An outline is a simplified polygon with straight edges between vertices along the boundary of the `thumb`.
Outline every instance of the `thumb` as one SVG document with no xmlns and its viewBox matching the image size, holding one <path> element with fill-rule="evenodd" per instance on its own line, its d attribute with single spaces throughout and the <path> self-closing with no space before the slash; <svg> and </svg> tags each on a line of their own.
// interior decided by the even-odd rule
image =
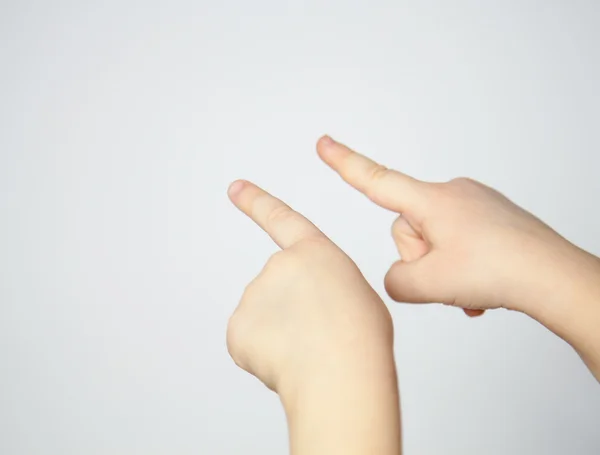
<svg viewBox="0 0 600 455">
<path fill-rule="evenodd" d="M 396 301 L 410 303 L 440 303 L 453 304 L 456 296 L 454 291 L 455 281 L 449 277 L 448 271 L 453 269 L 443 265 L 436 254 L 432 252 L 412 262 L 398 261 L 391 266 L 385 278 L 385 288 L 389 296 Z"/>
</svg>

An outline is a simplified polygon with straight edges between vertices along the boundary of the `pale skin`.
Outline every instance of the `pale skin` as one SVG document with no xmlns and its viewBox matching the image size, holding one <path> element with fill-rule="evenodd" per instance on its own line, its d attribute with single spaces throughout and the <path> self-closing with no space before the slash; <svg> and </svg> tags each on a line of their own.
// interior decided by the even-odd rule
<svg viewBox="0 0 600 455">
<path fill-rule="evenodd" d="M 283 250 L 271 257 L 258 277 L 248 285 L 240 303 L 230 320 L 227 333 L 228 349 L 236 364 L 257 377 L 268 387 L 278 393 L 287 415 L 292 455 L 361 455 L 366 454 L 395 455 L 400 453 L 400 419 L 397 382 L 393 352 L 393 326 L 388 310 L 351 259 L 309 221 L 280 201 L 249 182 L 237 181 L 230 187 L 229 194 L 235 205 L 265 230 Z"/>
<path fill-rule="evenodd" d="M 231 185 L 229 195 L 235 205 L 265 230 L 282 249 L 271 258 L 257 278 L 248 286 L 228 326 L 227 345 L 234 361 L 279 394 L 287 415 L 292 455 L 363 454 L 395 455 L 401 452 L 398 389 L 393 353 L 393 329 L 389 311 L 350 258 L 308 220 L 250 182 L 238 181 Z M 318 155 L 348 183 L 379 205 L 398 214 L 391 231 L 402 260 L 392 265 L 385 278 L 386 290 L 393 300 L 410 303 L 442 303 L 463 308 L 468 315 L 477 316 L 487 309 L 504 308 L 519 311 L 536 319 L 574 347 L 596 378 L 600 380 L 600 260 L 567 241 L 547 225 L 494 190 L 470 179 L 458 179 L 445 183 L 427 183 L 386 168 L 326 136 L 317 144 Z"/>
<path fill-rule="evenodd" d="M 481 314 L 482 310 L 504 308 L 522 312 L 537 320 L 574 347 L 596 378 L 600 381 L 600 259 L 574 245 L 537 218 L 491 188 L 473 180 L 461 178 L 444 183 L 427 183 L 385 167 L 325 136 L 318 142 L 317 149 L 320 157 L 347 182 L 378 205 L 399 214 L 392 228 L 393 237 L 402 259 L 392 265 L 385 278 L 386 290 L 393 300 L 410 303 L 442 303 L 463 308 L 471 315 Z"/>
</svg>

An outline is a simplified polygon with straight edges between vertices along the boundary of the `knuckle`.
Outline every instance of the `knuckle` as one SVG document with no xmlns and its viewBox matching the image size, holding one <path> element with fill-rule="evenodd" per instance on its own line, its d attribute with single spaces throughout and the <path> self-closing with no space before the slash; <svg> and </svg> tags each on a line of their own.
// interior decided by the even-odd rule
<svg viewBox="0 0 600 455">
<path fill-rule="evenodd" d="M 385 178 L 389 173 L 389 169 L 385 166 L 381 164 L 376 164 L 370 171 L 370 179 L 373 181 L 379 181 Z"/>
<path fill-rule="evenodd" d="M 470 185 L 475 185 L 479 183 L 474 180 L 474 179 L 467 177 L 459 177 L 451 179 L 448 183 L 453 186 L 462 187 L 464 187 Z"/>
<path fill-rule="evenodd" d="M 233 360 L 237 365 L 240 358 L 240 346 L 243 346 L 244 344 L 241 339 L 241 335 L 242 331 L 240 313 L 239 309 L 236 309 L 229 319 L 227 326 L 226 337 L 226 342 L 228 351 Z"/>
<path fill-rule="evenodd" d="M 401 234 L 402 232 L 402 228 L 406 223 L 406 219 L 401 215 L 400 214 L 393 222 L 391 226 L 391 230 L 393 235 L 396 234 Z"/>
<path fill-rule="evenodd" d="M 377 203 L 380 198 L 380 183 L 389 175 L 390 171 L 385 165 L 377 164 L 370 170 L 368 176 L 365 187 L 365 195 L 369 198 Z"/>
<path fill-rule="evenodd" d="M 268 227 L 272 227 L 279 223 L 288 219 L 294 215 L 293 211 L 287 206 L 282 205 L 277 207 L 276 207 L 268 214 L 266 222 Z"/>
<path fill-rule="evenodd" d="M 293 250 L 289 249 L 290 250 L 282 250 L 275 253 L 267 260 L 259 276 L 259 279 L 263 279 L 263 277 L 273 275 L 280 277 L 284 276 L 286 272 L 290 269 L 292 263 L 296 255 L 294 254 Z"/>
<path fill-rule="evenodd" d="M 228 319 L 226 333 L 226 343 L 229 354 L 237 365 L 245 369 L 245 356 L 244 352 L 249 344 L 251 336 L 251 325 L 253 303 L 256 299 L 259 283 L 258 277 L 246 285 L 243 294 L 237 307 Z"/>
<path fill-rule="evenodd" d="M 273 267 L 278 268 L 282 266 L 288 262 L 290 255 L 290 251 L 285 250 L 281 250 L 273 254 L 267 261 L 265 268 L 271 268 Z"/>
<path fill-rule="evenodd" d="M 257 279 L 254 279 L 249 283 L 245 286 L 240 305 L 241 307 L 246 301 L 250 300 L 256 291 L 257 285 Z"/>
<path fill-rule="evenodd" d="M 459 203 L 464 204 L 466 198 L 473 194 L 479 183 L 471 178 L 465 177 L 456 177 L 444 183 L 439 184 L 439 189 L 440 199 L 444 201 L 444 204 L 453 203 Z"/>
<path fill-rule="evenodd" d="M 251 372 L 250 367 L 249 354 L 251 350 L 252 341 L 251 330 L 251 326 L 248 322 L 247 316 L 244 315 L 244 311 L 241 311 L 239 306 L 230 317 L 227 325 L 226 338 L 226 344 L 229 355 L 237 366 L 245 370 Z"/>
</svg>

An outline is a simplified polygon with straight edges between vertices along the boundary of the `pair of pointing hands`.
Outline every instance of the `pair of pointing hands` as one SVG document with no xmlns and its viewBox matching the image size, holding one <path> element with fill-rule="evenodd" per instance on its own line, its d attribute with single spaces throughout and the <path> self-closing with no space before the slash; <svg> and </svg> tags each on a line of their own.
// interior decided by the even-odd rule
<svg viewBox="0 0 600 455">
<path fill-rule="evenodd" d="M 567 242 L 550 228 L 494 190 L 469 179 L 456 179 L 446 183 L 427 183 L 384 167 L 325 136 L 318 142 L 317 149 L 320 157 L 348 183 L 380 206 L 398 213 L 391 232 L 402 259 L 392 265 L 385 278 L 385 288 L 395 301 L 417 303 L 438 302 L 463 308 L 470 316 L 481 314 L 483 310 L 502 307 L 527 313 L 535 302 L 533 297 L 536 280 L 547 279 L 540 269 L 549 250 L 562 248 Z M 262 271 L 247 287 L 240 303 L 230 320 L 227 333 L 228 349 L 236 364 L 257 377 L 268 387 L 280 393 L 294 390 L 309 381 L 313 372 L 350 366 L 392 348 L 393 330 L 390 315 L 382 300 L 367 282 L 354 262 L 308 220 L 274 197 L 249 182 L 237 181 L 230 186 L 229 195 L 233 203 L 267 232 L 282 249 L 271 257 Z"/>
</svg>

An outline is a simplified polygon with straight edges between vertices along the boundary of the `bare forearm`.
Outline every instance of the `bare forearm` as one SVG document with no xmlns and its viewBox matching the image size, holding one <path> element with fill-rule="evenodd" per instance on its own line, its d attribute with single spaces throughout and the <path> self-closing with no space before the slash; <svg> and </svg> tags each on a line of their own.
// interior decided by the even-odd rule
<svg viewBox="0 0 600 455">
<path fill-rule="evenodd" d="M 393 354 L 389 352 L 378 352 L 366 357 L 360 363 L 337 365 L 317 373 L 293 392 L 282 396 L 289 426 L 291 455 L 397 455 L 401 454 L 400 418 L 398 389 Z"/>
<path fill-rule="evenodd" d="M 596 378 L 600 381 L 600 259 L 576 247 L 571 245 L 555 258 L 553 271 L 547 273 L 541 285 L 542 290 L 537 297 L 544 300 L 531 315 L 570 344 L 577 351 Z"/>
</svg>

